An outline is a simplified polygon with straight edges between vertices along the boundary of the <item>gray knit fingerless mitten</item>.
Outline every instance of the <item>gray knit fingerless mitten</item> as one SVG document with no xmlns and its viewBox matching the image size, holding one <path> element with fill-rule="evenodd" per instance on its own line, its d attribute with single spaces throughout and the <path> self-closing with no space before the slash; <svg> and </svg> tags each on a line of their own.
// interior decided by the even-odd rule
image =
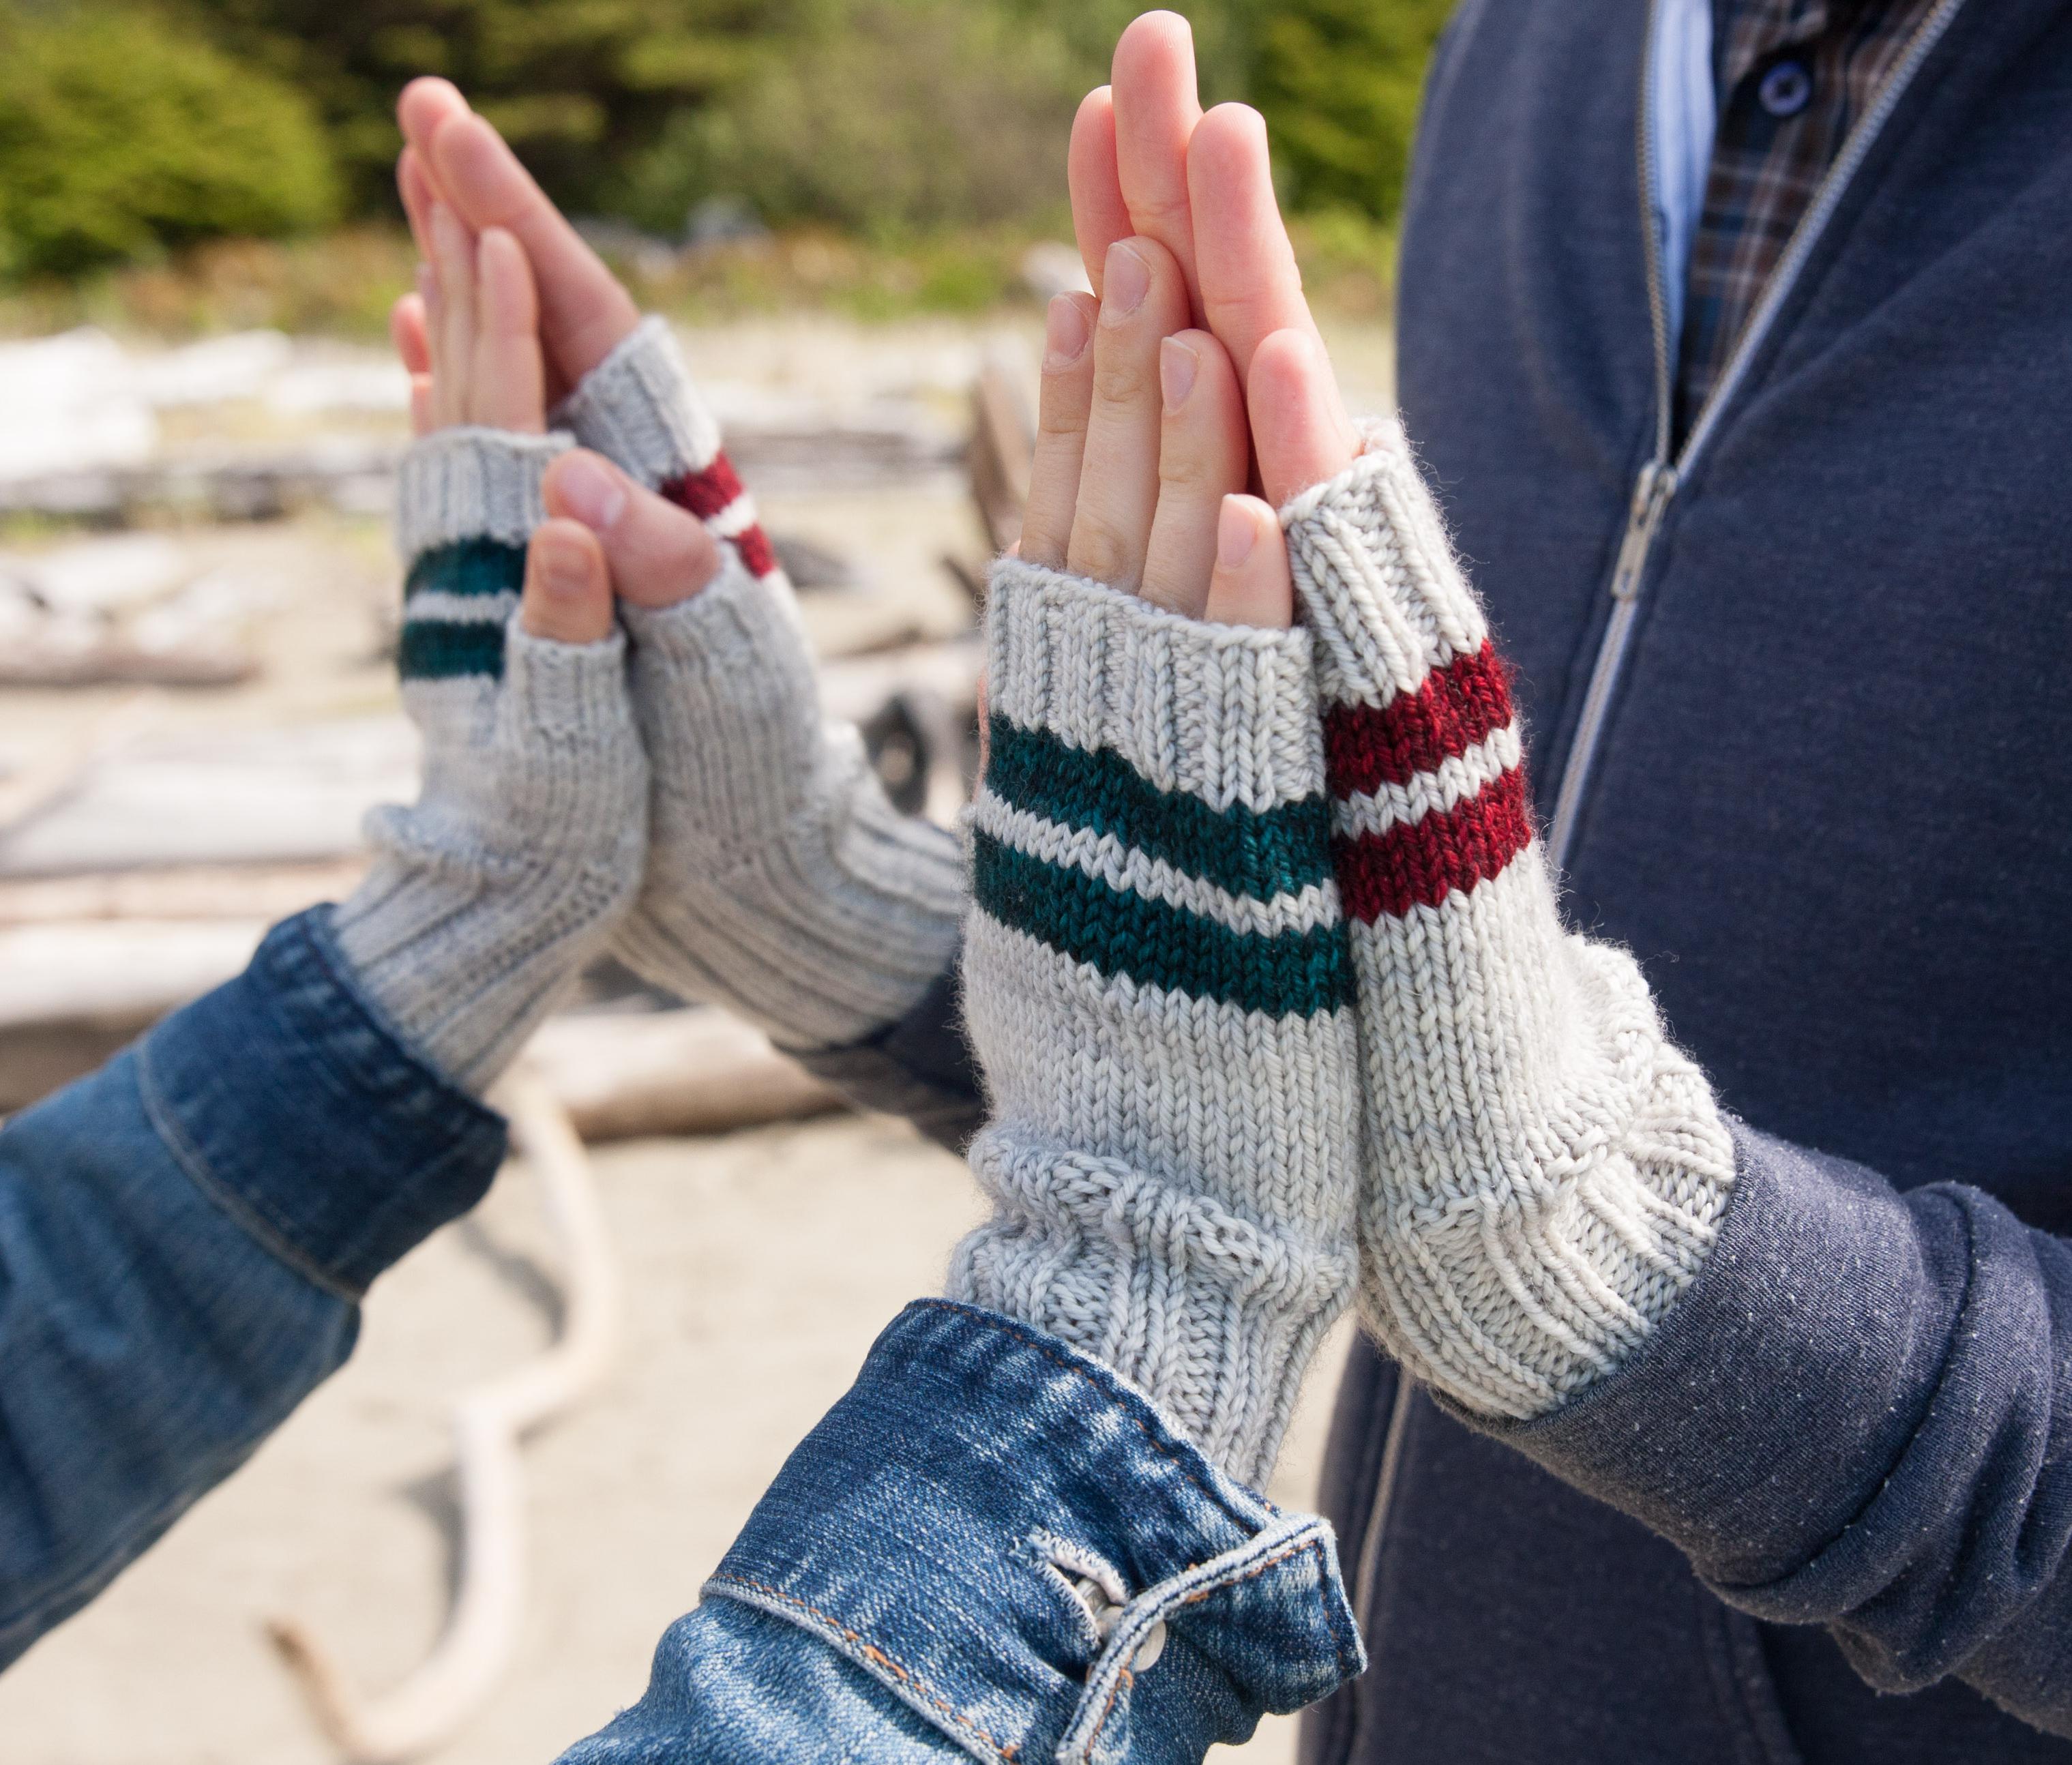
<svg viewBox="0 0 2072 1765">
<path fill-rule="evenodd" d="M 400 652 L 404 702 L 424 742 L 423 785 L 416 806 L 376 810 L 368 829 L 377 855 L 368 876 L 334 916 L 341 948 L 376 1002 L 425 1054 L 463 1087 L 480 1092 L 498 1076 L 589 959 L 601 952 L 635 895 L 644 859 L 648 780 L 627 697 L 624 638 L 576 647 L 529 636 L 516 622 L 527 539 L 542 516 L 539 486 L 546 463 L 569 445 L 567 438 L 461 429 L 421 441 L 406 458 L 399 488 L 399 542 L 409 566 Z"/>
<path fill-rule="evenodd" d="M 1186 620 L 1083 579 L 1007 559 L 995 568 L 989 616 L 989 758 L 968 826 L 974 888 L 964 966 L 968 1022 L 989 1088 L 993 1113 L 970 1160 L 997 1212 L 958 1249 L 948 1293 L 1047 1330 L 1135 1382 L 1224 1469 L 1256 1487 L 1266 1481 L 1315 1346 L 1352 1296 L 1359 1113 L 1345 932 L 1334 882 L 1309 633 L 1242 630 Z"/>
<path fill-rule="evenodd" d="M 1350 930 L 1371 1150 L 1361 1201 L 1362 1318 L 1403 1365 L 1470 1411 L 1518 1420 L 1544 1413 L 1619 1366 L 1693 1278 L 1712 1245 L 1735 1180 L 1732 1142 L 1704 1077 L 1667 1039 L 1643 977 L 1626 952 L 1567 932 L 1531 821 L 1507 673 L 1400 431 L 1377 427 L 1355 465 L 1282 511 L 1298 592 L 1317 639 L 1339 877 Z"/>
<path fill-rule="evenodd" d="M 707 522 L 728 560 L 719 580 L 666 610 L 623 609 L 633 645 L 631 687 L 654 779 L 652 848 L 646 884 L 617 944 L 622 959 L 648 980 L 684 998 L 726 1005 L 791 1048 L 826 1048 L 856 1042 L 906 1014 L 954 957 L 963 907 L 964 874 L 954 838 L 943 829 L 897 814 L 885 798 L 853 727 L 824 719 L 791 590 L 663 321 L 650 318 L 586 379 L 559 413 L 579 439 Z"/>
</svg>

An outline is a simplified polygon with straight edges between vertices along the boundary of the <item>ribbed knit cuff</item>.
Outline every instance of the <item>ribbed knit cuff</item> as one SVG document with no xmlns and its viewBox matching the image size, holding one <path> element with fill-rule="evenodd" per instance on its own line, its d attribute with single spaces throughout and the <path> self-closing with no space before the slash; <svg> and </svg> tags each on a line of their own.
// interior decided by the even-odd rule
<svg viewBox="0 0 2072 1765">
<path fill-rule="evenodd" d="M 1215 627 L 1178 617 L 1087 580 L 1011 561 L 997 567 L 989 611 L 989 763 L 969 822 L 974 895 L 965 965 L 967 1015 L 994 1105 L 972 1164 L 999 1212 L 959 1249 L 949 1294 L 1049 1330 L 1136 1383 L 1231 1474 L 1257 1484 L 1268 1474 L 1315 1343 L 1350 1297 L 1359 1113 L 1343 928 L 1333 882 L 1309 634 Z"/>
<path fill-rule="evenodd" d="M 698 397 L 668 323 L 657 315 L 646 318 L 590 372 L 554 413 L 556 426 L 571 431 L 580 446 L 603 454 L 652 488 L 705 468 L 721 451 L 719 426 Z"/>
<path fill-rule="evenodd" d="M 483 540 L 522 549 L 545 516 L 540 487 L 549 463 L 574 444 L 566 433 L 531 434 L 478 427 L 442 430 L 413 443 L 405 455 L 399 473 L 396 521 L 398 549 L 407 562 L 440 546 Z"/>
</svg>

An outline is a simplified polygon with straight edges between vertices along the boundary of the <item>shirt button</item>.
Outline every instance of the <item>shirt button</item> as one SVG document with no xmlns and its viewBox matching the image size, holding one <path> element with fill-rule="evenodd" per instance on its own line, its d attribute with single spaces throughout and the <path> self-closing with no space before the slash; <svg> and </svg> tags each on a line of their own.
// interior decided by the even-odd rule
<svg viewBox="0 0 2072 1765">
<path fill-rule="evenodd" d="M 1782 119 L 1796 116 L 1807 108 L 1813 93 L 1812 75 L 1803 62 L 1788 59 L 1774 64 L 1764 75 L 1758 87 L 1758 100 L 1766 111 L 1773 117 Z"/>
</svg>

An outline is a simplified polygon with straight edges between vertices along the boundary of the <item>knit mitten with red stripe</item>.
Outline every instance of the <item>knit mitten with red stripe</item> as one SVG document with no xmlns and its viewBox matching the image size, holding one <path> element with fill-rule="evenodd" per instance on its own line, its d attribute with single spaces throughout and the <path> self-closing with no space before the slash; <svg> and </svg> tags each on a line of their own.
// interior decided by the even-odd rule
<svg viewBox="0 0 2072 1765">
<path fill-rule="evenodd" d="M 641 898 L 619 935 L 617 952 L 643 977 L 683 998 L 726 1005 L 793 1048 L 825 1048 L 855 1042 L 905 1014 L 949 964 L 957 946 L 965 892 L 962 857 L 948 831 L 898 814 L 886 800 L 853 726 L 824 719 L 791 590 L 664 322 L 648 319 L 590 374 L 557 416 L 578 439 L 706 521 L 727 559 L 721 578 L 685 601 L 659 611 L 621 605 L 632 647 L 631 691 L 654 780 L 649 864 Z"/>
<path fill-rule="evenodd" d="M 1705 1078 L 1667 1039 L 1641 973 L 1626 952 L 1567 932 L 1531 820 L 1506 671 L 1399 430 L 1375 428 L 1355 464 L 1282 511 L 1297 588 L 1318 643 L 1336 868 L 1351 936 L 1369 1142 L 1361 1199 L 1362 1317 L 1409 1372 L 1474 1413 L 1520 1420 L 1544 1413 L 1619 1366 L 1671 1306 L 1708 1253 L 1735 1180 L 1732 1144 Z"/>
</svg>

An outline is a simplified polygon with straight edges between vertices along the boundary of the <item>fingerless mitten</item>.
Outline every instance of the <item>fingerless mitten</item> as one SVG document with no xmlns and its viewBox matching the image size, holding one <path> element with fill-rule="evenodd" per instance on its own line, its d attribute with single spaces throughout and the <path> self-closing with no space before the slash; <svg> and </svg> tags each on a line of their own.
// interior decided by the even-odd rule
<svg viewBox="0 0 2072 1765">
<path fill-rule="evenodd" d="M 1533 824 L 1506 670 L 1400 432 L 1377 429 L 1350 469 L 1293 500 L 1282 512 L 1298 594 L 1316 636 L 1337 867 L 1350 927 L 1370 1144 L 1360 1209 L 1363 1319 L 1404 1367 L 1469 1410 L 1523 1419 L 1548 1411 L 1622 1364 L 1695 1276 L 1712 1241 L 1734 1183 L 1732 1143 L 1704 1076 L 1667 1038 L 1642 974 L 1626 952 L 1566 932 Z"/>
<path fill-rule="evenodd" d="M 619 952 L 637 973 L 679 997 L 726 1005 L 793 1048 L 826 1048 L 856 1042 L 906 1014 L 954 957 L 963 905 L 964 873 L 952 836 L 897 813 L 886 799 L 854 727 L 824 718 L 791 590 L 663 321 L 650 318 L 586 379 L 560 413 L 579 439 L 705 520 L 727 557 L 719 580 L 664 610 L 623 609 L 633 644 L 632 692 L 654 778 L 652 854 L 644 889 L 619 942 Z"/>
<path fill-rule="evenodd" d="M 376 860 L 358 891 L 334 913 L 340 945 L 368 992 L 410 1040 L 458 1083 L 479 1092 L 496 1077 L 589 959 L 601 951 L 635 894 L 644 857 L 648 783 L 627 694 L 623 637 L 578 647 L 529 636 L 517 621 L 528 538 L 541 519 L 540 476 L 567 438 L 460 429 L 420 441 L 405 459 L 399 489 L 399 541 L 409 567 L 399 655 L 405 706 L 423 739 L 423 784 L 415 806 L 377 809 L 368 825 Z"/>
<path fill-rule="evenodd" d="M 1138 1384 L 1214 1459 L 1255 1487 L 1266 1480 L 1316 1343 L 1350 1298 L 1359 1113 L 1345 932 L 1333 876 L 1309 633 L 1242 630 L 1184 619 L 1091 582 L 1009 559 L 995 568 L 989 615 L 989 756 L 968 828 L 974 888 L 964 965 L 968 1022 L 990 1094 L 991 1115 L 970 1159 L 997 1212 L 958 1249 L 948 1292 L 1047 1330 Z"/>
</svg>

